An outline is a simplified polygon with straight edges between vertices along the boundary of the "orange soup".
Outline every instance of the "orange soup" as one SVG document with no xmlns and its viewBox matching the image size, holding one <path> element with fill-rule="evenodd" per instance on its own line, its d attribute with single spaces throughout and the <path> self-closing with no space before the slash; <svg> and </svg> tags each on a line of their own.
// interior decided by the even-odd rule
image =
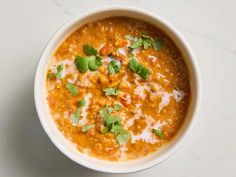
<svg viewBox="0 0 236 177">
<path fill-rule="evenodd" d="M 145 22 L 136 19 L 121 17 L 114 17 L 99 20 L 85 24 L 72 33 L 59 47 L 55 52 L 49 62 L 47 74 L 47 99 L 51 114 L 59 129 L 67 139 L 74 143 L 79 151 L 87 154 L 96 158 L 113 161 L 122 161 L 140 158 L 150 154 L 156 151 L 170 141 L 177 132 L 181 125 L 185 117 L 188 107 L 190 96 L 190 87 L 187 69 L 182 55 L 175 44 L 161 31 L 155 27 Z"/>
</svg>

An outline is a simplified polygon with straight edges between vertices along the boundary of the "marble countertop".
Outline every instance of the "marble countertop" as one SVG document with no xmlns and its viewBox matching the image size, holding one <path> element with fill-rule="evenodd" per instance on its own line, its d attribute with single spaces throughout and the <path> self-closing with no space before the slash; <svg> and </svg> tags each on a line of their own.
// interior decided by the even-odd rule
<svg viewBox="0 0 236 177">
<path fill-rule="evenodd" d="M 1 24 L 0 31 L 0 73 L 1 77 L 0 88 L 0 176 L 5 177 L 79 177 L 99 177 L 122 176 L 96 172 L 78 165 L 67 158 L 53 145 L 43 130 L 36 113 L 33 97 L 33 85 L 35 70 L 41 53 L 54 32 L 64 23 L 73 17 L 93 8 L 108 5 L 125 4 L 145 8 L 160 15 L 177 27 L 186 38 L 192 47 L 198 58 L 203 81 L 203 96 L 201 109 L 195 126 L 190 136 L 176 153 L 164 162 L 150 169 L 137 173 L 122 175 L 124 177 L 160 176 L 165 177 L 199 177 L 206 177 L 210 176 L 219 177 L 225 176 L 230 177 L 236 176 L 236 98 L 236 1 L 232 0 L 180 0 L 176 1 L 166 0 L 96 0 L 23 0 L 19 1 L 13 0 L 0 0 L 0 20 Z"/>
</svg>

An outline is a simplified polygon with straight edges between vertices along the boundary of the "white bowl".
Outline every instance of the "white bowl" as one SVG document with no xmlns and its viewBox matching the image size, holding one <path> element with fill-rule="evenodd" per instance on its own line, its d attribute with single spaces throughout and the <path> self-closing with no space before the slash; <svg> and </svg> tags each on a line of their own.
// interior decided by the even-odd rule
<svg viewBox="0 0 236 177">
<path fill-rule="evenodd" d="M 201 84 L 199 71 L 195 56 L 192 50 L 180 33 L 171 25 L 162 18 L 148 11 L 138 8 L 123 6 L 112 6 L 103 8 L 95 9 L 74 19 L 60 28 L 51 39 L 41 56 L 36 72 L 34 90 L 35 102 L 38 115 L 44 129 L 52 141 L 60 151 L 74 161 L 83 166 L 99 171 L 113 173 L 126 173 L 140 171 L 151 167 L 159 163 L 169 157 L 180 145 L 189 133 L 190 130 L 193 125 L 196 115 L 200 105 L 201 88 Z M 80 153 L 72 143 L 68 141 L 58 129 L 55 123 L 51 117 L 46 98 L 46 76 L 48 63 L 53 53 L 68 36 L 79 27 L 84 24 L 91 21 L 112 16 L 122 16 L 131 17 L 145 21 L 155 26 L 163 31 L 172 39 L 184 56 L 185 62 L 189 71 L 191 92 L 191 98 L 188 111 L 185 119 L 181 127 L 172 141 L 156 152 L 146 157 L 137 160 L 133 160 L 125 162 L 113 162 L 101 160 L 87 156 L 87 155 Z"/>
</svg>

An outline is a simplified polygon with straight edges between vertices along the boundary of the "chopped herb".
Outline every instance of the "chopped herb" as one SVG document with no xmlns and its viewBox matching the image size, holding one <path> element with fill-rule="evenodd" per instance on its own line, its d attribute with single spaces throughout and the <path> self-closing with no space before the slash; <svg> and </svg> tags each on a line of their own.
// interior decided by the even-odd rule
<svg viewBox="0 0 236 177">
<path fill-rule="evenodd" d="M 115 60 L 112 60 L 108 65 L 108 70 L 110 74 L 114 74 L 119 72 L 121 66 L 119 61 Z"/>
<path fill-rule="evenodd" d="M 46 75 L 50 78 L 54 78 L 58 76 L 57 75 L 56 73 L 48 73 L 48 75 Z"/>
<path fill-rule="evenodd" d="M 116 110 L 119 110 L 123 107 L 119 104 L 117 102 L 114 106 L 115 111 Z"/>
<path fill-rule="evenodd" d="M 80 119 L 80 113 L 78 109 L 76 109 L 76 111 L 72 114 L 71 119 L 74 124 L 78 124 Z"/>
<path fill-rule="evenodd" d="M 119 124 L 112 124 L 110 131 L 116 135 L 118 135 L 123 129 L 123 127 Z"/>
<path fill-rule="evenodd" d="M 86 103 L 84 99 L 83 99 L 79 101 L 77 105 L 78 108 L 82 107 L 86 105 Z"/>
<path fill-rule="evenodd" d="M 125 38 L 131 41 L 134 41 L 135 39 L 135 37 L 129 34 L 125 35 Z"/>
<path fill-rule="evenodd" d="M 106 96 L 118 95 L 119 92 L 117 88 L 109 87 L 102 90 L 104 91 Z"/>
<path fill-rule="evenodd" d="M 127 143 L 131 136 L 129 131 L 128 130 L 124 130 L 124 128 L 116 137 L 116 138 L 120 145 L 125 145 Z"/>
<path fill-rule="evenodd" d="M 95 124 L 90 124 L 83 126 L 81 130 L 83 132 L 85 132 L 94 127 L 95 127 Z"/>
<path fill-rule="evenodd" d="M 133 57 L 132 56 L 131 60 L 130 60 L 128 65 L 131 70 L 136 73 L 138 73 L 140 65 L 140 63 Z"/>
<path fill-rule="evenodd" d="M 164 134 L 160 131 L 156 129 L 152 129 L 153 133 L 155 133 L 159 138 L 163 139 L 164 138 Z"/>
<path fill-rule="evenodd" d="M 139 63 L 133 56 L 131 59 L 132 60 L 130 60 L 128 65 L 131 70 L 136 73 L 139 74 L 142 79 L 146 80 L 151 73 L 151 70 L 148 68 Z"/>
<path fill-rule="evenodd" d="M 151 70 L 148 68 L 142 65 L 140 65 L 138 73 L 142 79 L 146 80 L 151 73 Z"/>
<path fill-rule="evenodd" d="M 77 56 L 75 59 L 75 63 L 77 67 L 78 70 L 82 73 L 88 72 L 87 71 L 88 69 L 89 59 L 90 58 L 86 57 Z"/>
<path fill-rule="evenodd" d="M 86 55 L 97 55 L 97 50 L 88 44 L 86 44 L 83 46 L 83 50 Z"/>
<path fill-rule="evenodd" d="M 135 49 L 141 47 L 143 45 L 143 41 L 142 38 L 137 39 L 139 40 L 133 42 L 129 47 L 133 49 Z"/>
<path fill-rule="evenodd" d="M 143 48 L 146 49 L 147 49 L 152 46 L 152 42 L 150 38 L 147 38 L 143 39 Z"/>
<path fill-rule="evenodd" d="M 57 69 L 58 73 L 57 71 L 57 76 L 60 80 L 62 77 L 62 72 L 63 68 L 64 68 L 62 64 L 58 66 Z"/>
<path fill-rule="evenodd" d="M 72 96 L 77 96 L 78 94 L 78 89 L 75 85 L 71 83 L 67 83 L 66 85 L 66 89 L 70 92 Z"/>
<path fill-rule="evenodd" d="M 160 51 L 164 44 L 164 41 L 158 38 L 155 38 L 153 42 L 153 46 L 154 50 Z"/>
<path fill-rule="evenodd" d="M 108 106 L 109 105 L 105 105 L 105 107 L 108 113 L 112 113 L 113 112 L 113 108 Z"/>
<path fill-rule="evenodd" d="M 124 130 L 121 124 L 121 120 L 119 116 L 109 114 L 106 108 L 107 107 L 103 107 L 99 112 L 100 114 L 103 118 L 105 124 L 105 128 L 103 125 L 101 128 L 102 133 L 105 133 L 110 132 L 115 134 L 116 139 L 120 145 L 124 145 L 128 140 L 130 137 L 130 132 L 128 130 Z"/>
<path fill-rule="evenodd" d="M 148 49 L 148 48 L 153 46 L 154 50 L 158 50 L 159 52 L 163 46 L 164 42 L 163 40 L 159 38 L 154 38 L 156 39 L 151 38 L 147 33 L 143 32 L 141 32 L 140 37 L 137 39 L 131 35 L 129 35 L 129 34 L 125 36 L 125 38 L 131 41 L 133 41 L 131 45 L 128 47 L 131 49 L 135 49 L 141 47 L 145 48 L 143 49 Z"/>
<path fill-rule="evenodd" d="M 90 71 L 94 71 L 98 70 L 99 66 L 103 65 L 102 64 L 101 59 L 99 56 L 90 56 L 89 59 L 90 59 L 88 65 Z"/>
<path fill-rule="evenodd" d="M 98 56 L 88 56 L 84 57 L 78 56 L 75 59 L 75 63 L 77 67 L 78 70 L 82 73 L 83 73 L 87 72 L 88 68 L 90 71 L 96 71 L 99 67 L 100 66 L 102 65 L 101 58 Z"/>
<path fill-rule="evenodd" d="M 56 77 L 60 79 L 62 79 L 62 73 L 64 66 L 63 68 L 63 64 L 59 65 L 57 67 L 57 73 L 49 73 L 48 76 L 50 78 Z"/>
</svg>

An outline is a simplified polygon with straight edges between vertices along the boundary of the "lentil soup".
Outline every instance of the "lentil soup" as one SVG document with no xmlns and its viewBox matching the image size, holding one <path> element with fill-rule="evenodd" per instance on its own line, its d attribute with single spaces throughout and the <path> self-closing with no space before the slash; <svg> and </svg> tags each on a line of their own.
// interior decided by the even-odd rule
<svg viewBox="0 0 236 177">
<path fill-rule="evenodd" d="M 67 38 L 59 47 L 55 52 L 49 62 L 46 85 L 47 93 L 47 99 L 51 114 L 59 129 L 67 139 L 74 143 L 80 152 L 85 153 L 96 158 L 113 161 L 122 161 L 140 158 L 150 154 L 156 151 L 171 140 L 178 130 L 187 112 L 190 96 L 190 87 L 187 69 L 182 56 L 180 52 L 173 42 L 161 31 L 155 27 L 145 22 L 135 19 L 123 17 L 112 17 L 88 23 L 80 27 Z"/>
</svg>

